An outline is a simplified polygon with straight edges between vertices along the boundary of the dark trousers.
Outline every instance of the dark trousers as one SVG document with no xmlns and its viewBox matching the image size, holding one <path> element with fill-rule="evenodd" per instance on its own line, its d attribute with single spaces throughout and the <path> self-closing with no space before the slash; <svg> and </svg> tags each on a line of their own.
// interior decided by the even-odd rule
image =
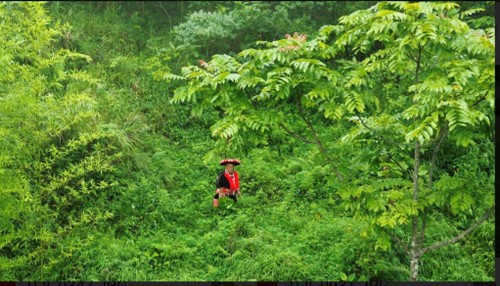
<svg viewBox="0 0 500 286">
<path fill-rule="evenodd" d="M 232 199 L 233 199 L 234 203 L 238 202 L 237 201 L 236 195 L 228 195 L 226 196 Z M 219 199 L 219 195 L 217 192 L 214 197 L 214 199 Z"/>
</svg>

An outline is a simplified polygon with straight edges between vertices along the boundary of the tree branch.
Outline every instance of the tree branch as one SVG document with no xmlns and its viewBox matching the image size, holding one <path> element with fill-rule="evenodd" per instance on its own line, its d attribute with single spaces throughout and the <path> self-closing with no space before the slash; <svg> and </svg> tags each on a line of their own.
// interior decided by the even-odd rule
<svg viewBox="0 0 500 286">
<path fill-rule="evenodd" d="M 401 241 L 396 235 L 391 233 L 392 234 L 389 234 L 392 239 L 396 241 L 398 245 L 400 245 L 408 256 L 410 256 L 410 251 L 406 244 Z"/>
<path fill-rule="evenodd" d="M 437 136 L 438 141 L 433 151 L 431 161 L 431 166 L 429 172 L 429 189 L 432 189 L 433 181 L 433 172 L 435 168 L 438 153 L 441 145 L 444 140 L 444 139 L 448 133 L 448 124 L 446 124 L 441 130 L 440 134 Z"/>
<path fill-rule="evenodd" d="M 362 119 L 358 112 L 355 109 L 354 111 L 355 113 L 359 119 L 363 126 L 364 126 L 369 130 L 378 138 L 386 143 L 396 145 L 409 145 L 405 143 L 398 143 L 390 141 L 388 141 L 384 138 L 376 134 L 375 131 L 368 126 L 366 124 Z M 398 166 L 404 174 L 406 172 L 404 168 L 400 165 L 398 161 L 393 158 L 390 154 L 387 154 L 390 160 L 397 164 Z"/>
<path fill-rule="evenodd" d="M 315 143 L 319 146 L 320 150 L 328 161 L 330 163 L 334 162 L 333 161 L 329 155 L 326 149 L 319 138 L 318 134 L 316 132 L 312 123 L 305 115 L 301 102 L 301 95 L 298 99 L 297 104 L 299 112 L 300 115 L 307 125 L 314 137 L 315 141 Z M 341 181 L 343 181 L 343 177 L 342 175 L 336 168 L 332 167 L 332 169 L 336 174 L 337 178 Z"/>
<path fill-rule="evenodd" d="M 417 59 L 415 73 L 415 83 L 418 84 L 419 80 L 419 74 L 421 67 L 421 62 L 423 47 L 425 47 L 429 41 L 429 40 L 423 45 L 425 46 L 421 46 L 419 43 L 419 53 Z"/>
<path fill-rule="evenodd" d="M 446 124 L 444 128 L 440 129 L 440 132 L 436 139 L 437 143 L 433 150 L 431 161 L 431 165 L 429 169 L 429 182 L 428 180 L 429 189 L 432 190 L 433 184 L 433 172 L 435 168 L 438 153 L 442 143 L 448 133 L 448 125 Z M 418 239 L 418 248 L 421 249 L 425 238 L 427 215 L 428 208 L 426 206 L 423 211 L 422 224 Z"/>
<path fill-rule="evenodd" d="M 412 220 L 412 235 L 411 239 L 410 262 L 410 280 L 415 282 L 418 278 L 418 273 L 419 251 L 421 248 L 419 244 L 419 240 L 422 233 L 418 233 L 418 219 L 417 215 L 413 215 Z M 413 202 L 418 203 L 419 186 L 418 182 L 419 176 L 418 174 L 420 165 L 420 153 L 421 147 L 420 142 L 416 139 L 415 145 L 414 160 L 413 183 Z M 415 84 L 419 84 L 419 74 L 421 67 L 421 63 L 423 47 L 419 44 L 418 54 L 417 59 L 415 70 Z M 430 41 L 428 40 L 424 46 Z"/>
<path fill-rule="evenodd" d="M 421 228 L 417 241 L 418 249 L 420 249 L 422 248 L 425 237 L 426 226 L 427 218 L 427 207 L 426 207 L 423 212 L 422 224 Z"/>
<path fill-rule="evenodd" d="M 490 83 L 490 84 L 484 95 L 485 96 L 483 96 L 478 100 L 474 103 L 473 102 L 472 106 L 475 106 L 485 99 L 489 92 L 493 84 L 494 83 Z"/>
<path fill-rule="evenodd" d="M 408 52 L 406 53 L 408 57 L 412 59 L 415 63 L 418 63 L 417 59 L 412 55 Z"/>
<path fill-rule="evenodd" d="M 411 144 L 409 143 L 400 143 L 392 141 L 390 141 L 379 135 L 378 135 L 376 131 L 375 131 L 366 124 L 361 117 L 358 111 L 354 110 L 354 112 L 364 127 L 366 128 L 374 134 L 374 136 L 381 140 L 390 145 L 401 146 L 401 145 L 405 146 L 409 146 Z"/>
<path fill-rule="evenodd" d="M 414 188 L 413 191 L 413 199 L 414 201 L 418 201 L 418 175 L 420 164 L 420 144 L 417 140 L 415 143 L 415 147 L 414 160 L 415 160 L 414 164 L 413 183 Z"/>
<path fill-rule="evenodd" d="M 414 162 L 413 183 L 413 200 L 414 202 L 418 202 L 418 195 L 419 191 L 418 180 L 418 175 L 420 164 L 420 145 L 419 141 L 416 141 L 415 144 Z M 417 238 L 418 232 L 418 218 L 415 214 L 412 219 L 412 243 L 411 247 L 413 252 L 418 246 L 418 236 Z"/>
<path fill-rule="evenodd" d="M 319 146 L 322 152 L 326 155 L 328 159 L 330 159 L 326 151 L 326 149 L 321 142 L 311 122 L 305 115 L 303 110 L 302 105 L 299 97 L 298 104 L 299 114 L 307 125 L 315 139 L 315 143 Z"/>
<path fill-rule="evenodd" d="M 169 14 L 164 7 L 160 4 L 156 7 L 159 7 L 164 11 L 167 16 L 169 20 L 169 30 L 173 29 L 172 28 L 172 21 L 170 16 L 169 15 Z"/>
<path fill-rule="evenodd" d="M 293 137 L 302 141 L 309 144 L 316 144 L 316 142 L 309 140 L 294 132 L 287 128 L 284 124 L 280 123 L 279 126 L 287 133 Z"/>
<path fill-rule="evenodd" d="M 474 223 L 467 229 L 458 235 L 448 240 L 438 243 L 435 244 L 425 248 L 420 251 L 419 255 L 423 255 L 423 254 L 432 250 L 440 248 L 449 245 L 458 241 L 462 239 L 478 227 L 494 212 L 495 208 L 496 207 L 491 207 L 479 220 Z"/>
</svg>

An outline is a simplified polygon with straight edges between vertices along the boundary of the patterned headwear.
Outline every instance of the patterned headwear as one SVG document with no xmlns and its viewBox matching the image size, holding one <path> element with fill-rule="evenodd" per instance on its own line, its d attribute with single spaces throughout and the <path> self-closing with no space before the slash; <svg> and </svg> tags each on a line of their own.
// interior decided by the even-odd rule
<svg viewBox="0 0 500 286">
<path fill-rule="evenodd" d="M 225 159 L 220 161 L 220 165 L 224 165 L 223 166 L 230 163 L 231 164 L 236 165 L 234 166 L 240 165 L 240 161 L 236 159 Z"/>
</svg>

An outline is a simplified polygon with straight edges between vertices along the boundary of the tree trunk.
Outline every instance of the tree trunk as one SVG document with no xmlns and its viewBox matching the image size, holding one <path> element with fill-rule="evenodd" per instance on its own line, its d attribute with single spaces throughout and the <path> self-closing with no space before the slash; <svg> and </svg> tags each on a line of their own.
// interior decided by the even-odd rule
<svg viewBox="0 0 500 286">
<path fill-rule="evenodd" d="M 418 266 L 420 251 L 419 237 L 418 226 L 418 215 L 413 215 L 412 222 L 412 235 L 411 239 L 410 260 L 410 281 L 417 281 L 418 277 Z M 420 142 L 416 139 L 415 146 L 414 160 L 413 183 L 413 200 L 416 204 L 418 201 L 419 189 L 418 180 L 419 176 L 420 158 Z M 418 54 L 416 58 L 415 79 L 415 83 L 419 83 L 419 75 L 421 64 L 422 55 L 423 47 L 419 45 Z M 427 42 L 424 46 L 429 42 Z"/>
<path fill-rule="evenodd" d="M 471 226 L 454 237 L 445 241 L 440 242 L 430 246 L 424 247 L 423 244 L 425 234 L 426 222 L 426 212 L 422 219 L 422 224 L 420 234 L 418 230 L 418 217 L 416 214 L 412 219 L 412 231 L 411 244 L 409 252 L 410 262 L 410 281 L 417 281 L 419 272 L 419 260 L 422 255 L 432 250 L 447 246 L 462 239 L 482 224 L 495 211 L 495 207 L 492 207 L 486 211 L 480 219 L 471 225 Z M 420 165 L 420 144 L 417 140 L 415 144 L 413 183 L 413 201 L 418 202 L 419 187 L 418 180 L 418 173 Z M 440 146 L 449 130 L 445 127 L 442 131 L 440 138 L 434 150 L 433 155 L 431 169 L 434 167 L 437 154 Z M 399 239 L 395 238 L 396 241 L 408 252 L 403 243 Z M 431 174 L 429 178 L 430 187 L 432 188 L 432 182 L 433 178 Z"/>
<path fill-rule="evenodd" d="M 420 249 L 420 245 L 418 242 L 418 235 L 419 237 L 418 228 L 418 215 L 414 215 L 412 219 L 412 236 L 411 240 L 410 261 L 410 272 L 411 270 L 410 279 L 412 281 L 417 281 L 418 277 L 418 266 Z M 415 144 L 414 164 L 413 183 L 413 200 L 415 203 L 418 202 L 419 185 L 418 184 L 418 175 L 420 164 L 420 143 L 417 141 Z"/>
<path fill-rule="evenodd" d="M 418 271 L 419 257 L 414 248 L 412 246 L 410 261 L 410 272 L 411 270 L 410 279 L 412 281 L 417 281 L 418 275 Z"/>
</svg>

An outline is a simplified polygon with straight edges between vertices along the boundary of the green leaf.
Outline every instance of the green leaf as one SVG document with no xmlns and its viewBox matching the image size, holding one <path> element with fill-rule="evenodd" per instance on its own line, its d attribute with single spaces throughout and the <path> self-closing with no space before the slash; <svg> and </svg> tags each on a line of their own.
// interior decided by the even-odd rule
<svg viewBox="0 0 500 286">
<path fill-rule="evenodd" d="M 163 74 L 162 78 L 168 81 L 169 82 L 173 80 L 182 80 L 185 78 L 182 76 L 177 75 L 170 73 L 166 73 L 164 74 Z"/>
<path fill-rule="evenodd" d="M 468 194 L 466 193 L 457 193 L 451 198 L 450 203 L 452 214 L 457 215 L 461 213 L 467 212 L 472 206 L 475 202 L 474 198 Z"/>
<path fill-rule="evenodd" d="M 380 249 L 387 251 L 391 246 L 391 244 L 390 239 L 388 235 L 384 233 L 380 234 L 375 244 L 375 250 Z"/>
<path fill-rule="evenodd" d="M 348 111 L 352 113 L 355 109 L 359 112 L 363 112 L 365 107 L 365 106 L 362 99 L 360 94 L 354 91 L 351 91 L 353 92 L 347 94 L 344 96 L 345 100 L 345 104 Z"/>
</svg>

